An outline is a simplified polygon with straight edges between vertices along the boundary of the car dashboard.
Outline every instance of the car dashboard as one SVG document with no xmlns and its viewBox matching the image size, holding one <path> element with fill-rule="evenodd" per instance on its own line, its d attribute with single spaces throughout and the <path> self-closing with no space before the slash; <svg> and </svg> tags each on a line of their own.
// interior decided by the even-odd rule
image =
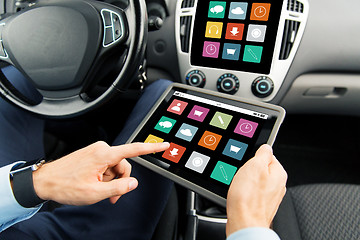
<svg viewBox="0 0 360 240">
<path fill-rule="evenodd" d="M 356 42 L 357 37 L 360 33 L 356 30 L 360 21 L 353 6 L 360 3 L 353 1 L 348 4 L 335 2 L 330 6 L 327 1 L 301 1 L 285 0 L 281 7 L 281 14 L 277 20 L 260 21 L 250 20 L 251 4 L 248 5 L 248 15 L 245 20 L 222 18 L 216 18 L 208 17 L 209 8 L 201 5 L 201 15 L 197 9 L 198 1 L 187 1 L 164 1 L 163 7 L 167 13 L 162 26 L 159 30 L 150 32 L 147 51 L 148 73 L 149 79 L 164 78 L 170 78 L 175 81 L 216 91 L 225 92 L 237 96 L 282 105 L 288 113 L 301 114 L 326 114 L 359 115 L 359 86 L 358 73 L 360 64 L 359 51 L 359 46 Z M 243 54 L 248 44 L 263 47 L 266 55 L 265 47 L 271 47 L 273 43 L 273 53 L 264 57 L 270 64 L 270 68 L 266 69 L 262 63 L 243 61 L 253 61 Z M 231 39 L 226 34 L 226 27 L 227 23 L 244 23 L 243 39 L 239 41 Z M 206 22 L 215 23 L 223 23 L 222 35 L 218 38 L 206 37 Z M 221 45 L 216 59 L 203 56 L 204 42 L 217 42 Z M 267 26 L 265 39 L 249 38 L 251 34 L 246 31 L 254 25 L 260 26 Z M 231 60 L 222 55 L 225 51 L 224 44 L 233 47 L 228 49 L 229 53 L 240 45 L 240 55 L 237 60 Z M 225 14 L 229 14 L 231 0 L 225 9 Z M 279 26 L 267 27 L 277 21 Z M 159 1 L 147 3 L 161 5 Z M 255 34 L 259 29 L 253 29 Z"/>
</svg>

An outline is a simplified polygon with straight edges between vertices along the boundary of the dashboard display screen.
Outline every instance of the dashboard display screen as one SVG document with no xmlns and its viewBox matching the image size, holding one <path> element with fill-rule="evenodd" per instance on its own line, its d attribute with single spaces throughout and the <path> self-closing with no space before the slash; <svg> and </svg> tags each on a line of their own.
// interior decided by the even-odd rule
<svg viewBox="0 0 360 240">
<path fill-rule="evenodd" d="M 274 128 L 282 120 L 278 111 L 229 99 L 225 99 L 195 91 L 178 88 L 172 88 L 154 111 L 131 141 L 136 142 L 161 142 L 165 141 L 170 143 L 170 148 L 164 152 L 142 156 L 140 157 L 159 167 L 224 198 L 226 197 L 229 186 L 237 170 L 248 160 L 253 157 L 259 146 L 268 142 Z"/>
<path fill-rule="evenodd" d="M 282 7 L 283 1 L 279 0 L 273 1 L 269 0 L 261 1 L 218 1 L 198 0 L 191 49 L 191 64 L 195 66 L 200 66 L 217 68 L 241 71 L 266 74 L 270 73 L 276 38 Z"/>
</svg>

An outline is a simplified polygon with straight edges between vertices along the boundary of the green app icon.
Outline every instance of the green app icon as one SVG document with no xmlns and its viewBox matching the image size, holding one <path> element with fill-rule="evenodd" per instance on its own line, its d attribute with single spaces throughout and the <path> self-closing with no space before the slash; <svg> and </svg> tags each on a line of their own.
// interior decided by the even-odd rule
<svg viewBox="0 0 360 240">
<path fill-rule="evenodd" d="M 224 113 L 218 112 L 216 112 L 210 123 L 210 125 L 215 126 L 222 129 L 226 129 L 228 126 L 230 122 L 233 117 L 233 116 Z"/>
<path fill-rule="evenodd" d="M 220 182 L 230 185 L 231 182 L 237 170 L 237 168 L 224 162 L 218 161 L 210 177 Z"/>
<path fill-rule="evenodd" d="M 210 1 L 209 5 L 208 16 L 210 18 L 224 18 L 225 14 L 225 12 L 226 2 L 222 1 Z"/>
<path fill-rule="evenodd" d="M 263 47 L 260 46 L 246 45 L 244 50 L 244 54 L 243 61 L 247 62 L 260 63 L 262 55 Z"/>
<path fill-rule="evenodd" d="M 175 124 L 176 122 L 176 120 L 163 116 L 159 121 L 155 127 L 155 129 L 161 131 L 165 133 L 169 133 Z"/>
</svg>

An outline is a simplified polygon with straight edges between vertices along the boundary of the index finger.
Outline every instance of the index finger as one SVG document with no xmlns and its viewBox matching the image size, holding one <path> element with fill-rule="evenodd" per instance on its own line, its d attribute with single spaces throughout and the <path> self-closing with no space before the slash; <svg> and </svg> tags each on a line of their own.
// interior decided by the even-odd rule
<svg viewBox="0 0 360 240">
<path fill-rule="evenodd" d="M 149 154 L 151 153 L 164 151 L 169 148 L 170 144 L 167 142 L 163 142 L 161 143 L 134 143 L 116 146 L 111 147 L 111 148 L 113 152 L 112 158 L 110 160 L 111 164 L 115 164 L 119 163 L 122 159 L 127 158 L 137 157 L 137 156 Z"/>
</svg>

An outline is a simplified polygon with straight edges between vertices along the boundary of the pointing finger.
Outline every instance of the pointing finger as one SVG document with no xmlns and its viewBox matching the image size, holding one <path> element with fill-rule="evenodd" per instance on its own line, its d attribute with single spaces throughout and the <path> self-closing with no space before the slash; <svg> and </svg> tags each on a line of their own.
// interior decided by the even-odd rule
<svg viewBox="0 0 360 240">
<path fill-rule="evenodd" d="M 151 153 L 164 151 L 169 148 L 170 144 L 166 142 L 162 142 L 164 143 L 135 143 L 117 146 L 111 147 L 113 153 L 112 153 L 110 161 L 112 165 L 118 164 L 122 159 L 127 158 L 136 157 L 142 155 L 149 154 Z"/>
</svg>

